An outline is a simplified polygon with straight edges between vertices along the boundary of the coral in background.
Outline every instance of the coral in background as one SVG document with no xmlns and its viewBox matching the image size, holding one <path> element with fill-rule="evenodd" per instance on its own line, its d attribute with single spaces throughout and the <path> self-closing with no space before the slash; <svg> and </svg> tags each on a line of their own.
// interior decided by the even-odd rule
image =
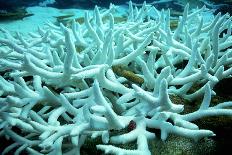
<svg viewBox="0 0 232 155">
<path fill-rule="evenodd" d="M 221 80 L 232 75 L 232 55 L 231 18 L 227 13 L 223 16 L 219 13 L 210 21 L 203 18 L 202 14 L 208 10 L 204 7 L 190 12 L 187 4 L 183 16 L 179 17 L 178 27 L 174 30 L 170 28 L 170 10 L 160 11 L 144 2 L 141 8 L 134 6 L 130 1 L 127 20 L 118 23 L 114 23 L 114 14 L 117 7 L 111 4 L 109 10 L 100 10 L 96 6 L 93 12 L 86 12 L 83 25 L 73 20 L 71 27 L 67 27 L 62 24 L 58 26 L 48 22 L 44 29 L 40 28 L 37 33 L 30 33 L 27 37 L 20 34 L 13 35 L 2 28 L 0 32 L 4 34 L 4 38 L 0 38 L 0 96 L 0 121 L 1 134 L 15 141 L 4 150 L 4 154 L 17 147 L 15 155 L 25 150 L 32 154 L 80 154 L 80 149 L 87 137 L 95 138 L 100 136 L 103 143 L 95 146 L 106 153 L 129 155 L 151 155 L 147 141 L 157 138 L 154 132 L 146 129 L 157 129 L 161 131 L 161 139 L 165 141 L 170 133 L 190 138 L 196 141 L 204 137 L 215 136 L 212 131 L 205 129 L 200 129 L 192 121 L 208 116 L 232 115 L 232 102 L 224 102 L 214 106 L 210 106 L 211 96 L 215 94 L 212 88 Z M 203 96 L 202 104 L 197 111 L 186 114 L 181 114 L 185 107 L 181 104 L 174 104 L 170 99 L 169 94 L 176 94 L 188 100 L 193 100 Z M 136 141 L 138 147 L 132 151 L 117 146 L 117 144 L 124 144 Z M 194 92 L 189 91 L 195 85 L 200 85 L 199 89 Z M 226 30 L 226 32 L 222 37 L 218 36 Z M 178 66 L 186 60 L 186 65 Z"/>
<path fill-rule="evenodd" d="M 13 10 L 15 11 L 8 11 L 4 10 L 0 11 L 0 21 L 4 21 L 17 20 L 21 20 L 25 18 L 26 17 L 33 16 L 33 14 L 27 12 L 25 8 L 19 8 L 17 9 Z"/>
<path fill-rule="evenodd" d="M 52 4 L 56 2 L 55 0 L 46 0 L 44 1 L 39 3 L 39 6 L 44 6 L 45 7 Z"/>
</svg>

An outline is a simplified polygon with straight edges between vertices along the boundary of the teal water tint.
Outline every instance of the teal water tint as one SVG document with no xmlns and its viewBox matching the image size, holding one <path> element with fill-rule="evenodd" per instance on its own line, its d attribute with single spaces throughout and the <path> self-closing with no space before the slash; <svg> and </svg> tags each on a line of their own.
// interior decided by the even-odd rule
<svg viewBox="0 0 232 155">
<path fill-rule="evenodd" d="M 204 129 L 206 128 L 215 132 L 217 137 L 208 138 L 201 140 L 198 144 L 188 139 L 172 135 L 170 137 L 165 143 L 159 139 L 155 141 L 152 141 L 150 145 L 152 146 L 151 150 L 153 154 L 199 154 L 219 154 L 221 150 L 225 151 L 226 150 L 230 151 L 231 142 L 232 134 L 231 118 L 219 117 L 214 117 L 209 119 L 207 118 L 196 123 L 200 128 Z M 127 0 L 114 0 L 110 1 L 106 0 L 57 0 L 54 2 L 48 0 L 46 4 L 44 0 L 0 0 L 0 22 L 7 20 L 13 21 L 16 20 L 22 20 L 27 17 L 32 16 L 33 18 L 33 14 L 27 13 L 25 8 L 32 6 L 52 7 L 57 8 L 64 8 L 69 9 L 73 8 L 88 9 L 92 10 L 96 4 L 97 5 L 103 8 L 108 7 L 111 2 L 117 5 L 122 5 L 123 7 L 127 7 Z M 216 0 L 212 1 L 202 0 L 174 0 L 176 1 L 168 0 L 147 0 L 147 4 L 154 5 L 158 10 L 167 9 L 171 9 L 171 16 L 177 17 L 182 15 L 184 7 L 188 2 L 191 9 L 205 5 L 212 13 L 216 14 L 219 12 L 232 14 L 232 0 Z M 214 91 L 218 93 L 212 100 L 213 104 L 220 103 L 226 101 L 232 100 L 231 85 L 228 85 L 228 83 L 232 83 L 231 79 L 226 79 L 229 81 L 223 81 L 216 86 Z M 93 154 L 97 152 L 95 145 L 99 143 L 99 141 L 95 141 L 89 140 L 83 147 L 81 151 L 84 154 Z M 200 101 L 196 101 L 193 103 L 188 103 L 188 101 L 184 101 L 180 101 L 184 103 L 187 111 L 192 111 L 198 108 Z M 0 147 L 0 155 L 2 150 L 14 142 L 11 139 L 7 140 L 4 138 L 0 139 L 3 143 Z M 142 0 L 134 0 L 133 3 L 137 6 L 141 6 L 143 2 Z M 178 23 L 173 22 L 171 28 L 175 29 Z M 131 149 L 135 146 L 127 145 L 123 147 Z M 21 131 L 17 128 L 13 128 L 14 131 L 20 133 Z M 176 97 L 172 98 L 178 103 L 180 99 Z M 84 22 L 82 18 L 78 18 L 78 22 Z M 60 20 L 65 19 L 65 16 L 59 16 Z M 126 20 L 122 18 L 118 18 L 118 20 Z M 191 107 L 188 105 L 194 105 L 195 107 Z M 98 154 L 102 154 L 99 150 Z M 67 16 L 71 16 L 69 13 Z M 221 35 L 222 36 L 224 32 L 222 32 Z M 81 47 L 79 47 L 81 52 Z M 193 147 L 188 147 L 191 145 Z M 156 135 L 160 136 L 159 134 Z"/>
</svg>

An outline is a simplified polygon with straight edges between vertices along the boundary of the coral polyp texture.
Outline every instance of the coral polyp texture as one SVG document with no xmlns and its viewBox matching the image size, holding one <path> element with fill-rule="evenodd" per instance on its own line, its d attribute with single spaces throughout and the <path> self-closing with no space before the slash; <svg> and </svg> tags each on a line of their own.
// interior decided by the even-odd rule
<svg viewBox="0 0 232 155">
<path fill-rule="evenodd" d="M 113 5 L 106 9 L 100 10 L 97 6 L 93 11 L 85 12 L 84 23 L 79 23 L 74 20 L 65 26 L 61 24 L 57 25 L 47 22 L 43 28 L 39 28 L 37 32 L 32 32 L 27 35 L 23 35 L 19 33 L 14 34 L 4 29 L 0 29 L 3 36 L 0 40 L 0 69 L 1 73 L 0 80 L 0 121 L 1 135 L 13 140 L 12 144 L 5 148 L 3 154 L 13 150 L 18 154 L 23 151 L 33 154 L 80 154 L 81 147 L 86 143 L 86 139 L 92 139 L 100 137 L 101 143 L 96 145 L 96 148 L 110 154 L 123 155 L 150 155 L 149 141 L 158 138 L 151 129 L 160 129 L 162 140 L 166 140 L 169 134 L 174 134 L 196 140 L 211 136 L 216 136 L 212 131 L 205 129 L 200 129 L 193 121 L 206 117 L 223 115 L 232 117 L 232 102 L 228 101 L 213 106 L 209 105 L 214 94 L 213 88 L 222 79 L 231 77 L 232 71 L 232 54 L 231 17 L 227 14 L 223 15 L 219 14 L 208 19 L 203 18 L 203 14 L 208 10 L 204 7 L 190 11 L 188 4 L 184 10 L 183 15 L 179 17 L 176 29 L 169 26 L 172 21 L 169 10 L 160 11 L 144 2 L 141 8 L 137 8 L 130 1 L 126 19 L 117 22 L 114 17 L 118 7 Z M 171 93 L 191 101 L 202 97 L 202 102 L 198 110 L 188 113 L 183 113 L 184 107 L 183 103 L 174 103 L 170 98 Z M 132 143 L 136 143 L 136 148 L 132 150 L 121 148 L 119 144 Z M 220 35 L 223 31 L 225 35 Z"/>
</svg>

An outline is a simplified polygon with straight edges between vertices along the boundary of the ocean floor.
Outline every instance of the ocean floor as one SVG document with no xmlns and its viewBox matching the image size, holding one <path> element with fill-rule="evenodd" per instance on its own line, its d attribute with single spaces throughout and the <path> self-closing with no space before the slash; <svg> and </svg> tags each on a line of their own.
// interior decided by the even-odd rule
<svg viewBox="0 0 232 155">
<path fill-rule="evenodd" d="M 30 32 L 34 32 L 38 30 L 38 27 L 43 27 L 46 22 L 48 22 L 48 21 L 53 23 L 57 21 L 57 17 L 62 16 L 72 15 L 71 19 L 72 18 L 77 18 L 84 17 L 84 13 L 87 11 L 92 12 L 92 10 L 76 9 L 58 9 L 50 7 L 42 7 L 36 6 L 34 7 L 30 7 L 26 8 L 26 10 L 28 13 L 29 14 L 33 14 L 33 16 L 26 17 L 22 19 L 16 20 L 8 20 L 0 21 L 0 28 L 6 29 L 7 30 L 11 32 L 17 32 L 25 34 L 27 34 Z M 116 16 L 120 16 L 124 13 L 125 13 L 126 8 L 124 7 L 117 7 L 116 12 Z M 0 35 L 1 37 L 1 32 Z"/>
<path fill-rule="evenodd" d="M 29 7 L 25 10 L 29 13 L 34 15 L 32 16 L 26 17 L 20 20 L 10 20 L 0 21 L 0 27 L 6 29 L 11 32 L 18 32 L 26 34 L 30 32 L 34 32 L 39 29 L 37 28 L 43 26 L 46 22 L 50 21 L 51 22 L 56 22 L 56 17 L 65 15 L 70 14 L 75 15 L 73 16 L 77 18 L 83 16 L 85 10 L 73 9 L 66 9 L 62 10 L 54 8 L 48 7 Z"/>
</svg>

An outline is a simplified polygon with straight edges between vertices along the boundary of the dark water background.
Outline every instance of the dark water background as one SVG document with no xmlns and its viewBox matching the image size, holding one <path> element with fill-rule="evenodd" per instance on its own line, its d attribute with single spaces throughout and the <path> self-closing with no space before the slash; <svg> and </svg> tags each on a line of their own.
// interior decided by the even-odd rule
<svg viewBox="0 0 232 155">
<path fill-rule="evenodd" d="M 148 3 L 156 2 L 152 4 L 158 9 L 161 9 L 174 8 L 174 10 L 183 11 L 183 9 L 186 3 L 190 3 L 194 8 L 197 6 L 202 7 L 200 6 L 206 5 L 206 7 L 213 10 L 216 15 L 218 12 L 222 12 L 224 14 L 228 12 L 228 13 L 232 14 L 232 0 L 179 0 L 146 0 L 147 4 Z M 109 4 L 112 3 L 116 5 L 127 5 L 128 0 L 54 0 L 56 1 L 52 4 L 48 4 L 47 6 L 52 7 L 63 9 L 73 8 L 82 9 L 93 9 L 95 5 L 97 5 L 101 7 L 107 7 L 108 9 Z M 0 13 L 9 12 L 15 11 L 16 10 L 32 6 L 37 6 L 46 0 L 0 0 Z M 132 0 L 133 4 L 134 3 L 142 4 L 144 0 Z"/>
<path fill-rule="evenodd" d="M 72 7 L 79 8 L 88 8 L 90 9 L 96 5 L 104 7 L 108 7 L 110 3 L 117 4 L 125 4 L 130 0 L 55 0 L 57 1 L 53 4 L 47 6 L 50 6 L 60 8 L 74 8 Z M 13 9 L 18 7 L 22 7 L 35 6 L 44 1 L 45 0 L 0 0 L 0 9 L 5 10 Z M 232 0 L 210 0 L 212 1 L 206 0 L 146 0 L 147 3 L 151 2 L 164 3 L 182 3 L 182 4 L 186 2 L 193 3 L 204 3 L 208 4 L 209 3 L 213 5 L 219 5 L 223 4 L 230 5 L 232 4 Z M 144 0 L 131 0 L 135 3 L 143 3 Z M 164 4 L 159 4 L 162 5 Z"/>
<path fill-rule="evenodd" d="M 50 6 L 60 8 L 69 8 L 76 7 L 87 8 L 91 8 L 97 5 L 105 7 L 109 6 L 110 3 L 119 4 L 125 4 L 128 0 L 90 0 L 55 0 L 57 1 L 53 4 L 47 6 Z M 0 9 L 5 9 L 7 10 L 12 9 L 18 7 L 22 7 L 35 6 L 44 1 L 44 0 L 7 0 L 0 0 Z M 141 3 L 144 1 L 140 0 L 135 0 L 133 2 L 137 3 Z M 152 2 L 152 0 L 147 0 L 147 2 Z"/>
</svg>

